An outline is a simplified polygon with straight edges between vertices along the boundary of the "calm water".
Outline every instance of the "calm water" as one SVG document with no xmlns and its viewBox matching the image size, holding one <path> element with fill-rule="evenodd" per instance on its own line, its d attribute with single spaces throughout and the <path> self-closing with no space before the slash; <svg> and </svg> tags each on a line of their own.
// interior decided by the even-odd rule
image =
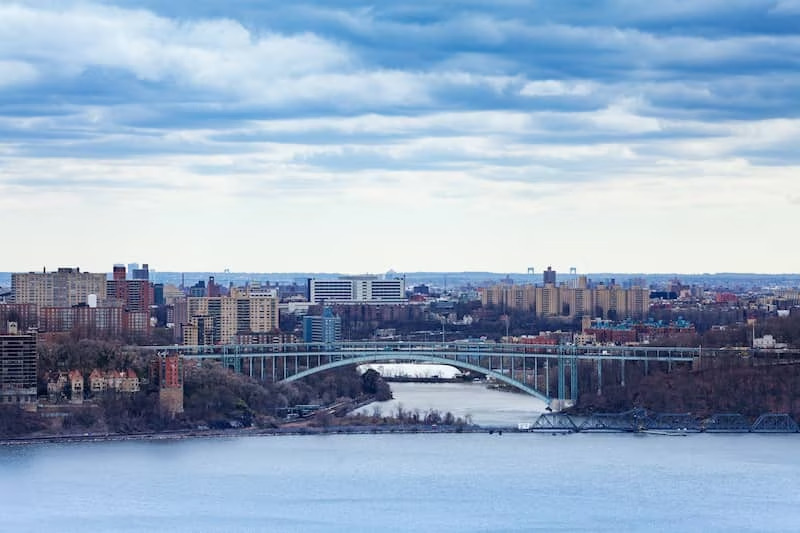
<svg viewBox="0 0 800 533">
<path fill-rule="evenodd" d="M 357 411 L 372 415 L 377 408 L 383 414 L 388 415 L 396 413 L 400 405 L 406 411 L 418 410 L 423 413 L 435 409 L 443 413 L 448 411 L 461 418 L 470 416 L 473 423 L 486 426 L 500 425 L 516 427 L 519 422 L 533 422 L 544 411 L 545 403 L 527 394 L 500 391 L 486 388 L 486 384 L 476 383 L 390 383 L 394 399 L 386 402 L 374 402 Z"/>
<path fill-rule="evenodd" d="M 182 441 L 61 444 L 0 447 L 0 532 L 9 531 L 149 531 L 195 532 L 210 531 L 312 531 L 319 532 L 432 531 L 799 531 L 800 523 L 800 435 L 692 435 L 683 437 L 586 434 L 564 435 L 506 433 L 502 436 L 485 434 L 373 435 L 196 439 Z M 459 416 L 470 415 L 477 424 L 490 425 L 533 421 L 544 406 L 529 396 L 489 390 L 478 384 L 406 384 L 392 384 L 396 400 L 377 404 L 385 414 L 398 408 L 449 411 Z"/>
<path fill-rule="evenodd" d="M 249 437 L 158 442 L 91 443 L 0 447 L 0 531 L 39 532 L 161 531 L 184 532 L 217 531 L 416 531 L 798 531 L 800 524 L 800 436 L 724 435 L 693 435 L 686 437 L 581 434 L 561 436 L 505 433 L 501 436 L 484 434 L 376 435 L 281 437 Z"/>
</svg>

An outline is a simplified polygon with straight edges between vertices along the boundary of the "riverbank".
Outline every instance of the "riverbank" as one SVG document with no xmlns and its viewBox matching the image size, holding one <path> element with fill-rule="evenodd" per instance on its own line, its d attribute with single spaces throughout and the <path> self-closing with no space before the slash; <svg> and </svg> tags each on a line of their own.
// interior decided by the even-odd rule
<svg viewBox="0 0 800 533">
<path fill-rule="evenodd" d="M 142 440 L 171 440 L 191 438 L 209 438 L 263 435 L 365 434 L 374 433 L 444 433 L 494 431 L 514 431 L 520 422 L 533 422 L 545 406 L 535 398 L 487 389 L 484 383 L 457 383 L 393 383 L 392 388 L 395 399 L 383 402 L 374 401 L 374 397 L 363 397 L 356 401 L 335 403 L 320 409 L 318 414 L 290 421 L 276 421 L 275 427 L 265 424 L 256 427 L 224 428 L 207 427 L 206 422 L 199 422 L 187 428 L 156 431 L 143 430 L 111 431 L 107 428 L 84 428 L 61 431 L 55 428 L 14 436 L 0 435 L 0 444 Z M 435 419 L 426 419 L 428 414 L 439 414 Z M 452 412 L 454 416 L 448 417 L 447 412 Z"/>
<path fill-rule="evenodd" d="M 509 427 L 487 427 L 467 425 L 387 424 L 381 425 L 352 425 L 321 427 L 307 426 L 297 426 L 273 428 L 249 428 L 218 430 L 179 430 L 173 431 L 125 434 L 119 433 L 95 434 L 91 433 L 62 435 L 46 435 L 15 438 L 0 438 L 0 446 L 19 445 L 42 443 L 105 442 L 146 440 L 150 441 L 169 440 L 179 440 L 193 438 L 224 438 L 254 436 L 288 436 L 350 434 L 408 434 L 431 433 L 487 433 L 518 432 L 517 428 Z"/>
</svg>

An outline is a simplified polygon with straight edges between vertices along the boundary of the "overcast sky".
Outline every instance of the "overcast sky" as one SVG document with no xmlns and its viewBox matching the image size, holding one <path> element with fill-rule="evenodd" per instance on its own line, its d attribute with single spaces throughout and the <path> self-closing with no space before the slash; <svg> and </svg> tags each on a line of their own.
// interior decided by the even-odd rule
<svg viewBox="0 0 800 533">
<path fill-rule="evenodd" d="M 105 1 L 38 0 L 0 3 L 0 270 L 37 270 L 67 265 L 107 272 L 113 263 L 146 262 L 159 271 L 332 271 L 349 273 L 427 270 L 521 272 L 528 267 L 587 272 L 798 272 L 800 268 L 800 0 L 523 1 L 511 0 L 443 2 L 417 0 L 396 2 L 249 0 Z"/>
</svg>

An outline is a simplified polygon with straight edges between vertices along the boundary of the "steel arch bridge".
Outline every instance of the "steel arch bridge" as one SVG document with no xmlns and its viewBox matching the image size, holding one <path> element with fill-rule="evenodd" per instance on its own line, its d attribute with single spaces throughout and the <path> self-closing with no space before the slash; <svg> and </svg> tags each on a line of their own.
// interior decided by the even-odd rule
<svg viewBox="0 0 800 533">
<path fill-rule="evenodd" d="M 464 370 L 468 370 L 479 373 L 516 388 L 543 401 L 549 405 L 551 399 L 532 387 L 508 376 L 492 370 L 464 361 L 451 359 L 434 355 L 418 355 L 411 357 L 403 357 L 403 362 L 430 363 L 449 365 Z M 398 355 L 385 354 L 375 354 L 337 360 L 312 368 L 304 370 L 283 380 L 289 382 L 299 380 L 314 374 L 345 366 L 384 362 L 389 363 L 398 362 Z"/>
<path fill-rule="evenodd" d="M 611 380 L 624 386 L 626 377 L 626 362 L 639 362 L 646 373 L 650 364 L 657 364 L 669 371 L 674 363 L 690 363 L 702 355 L 698 348 L 612 347 L 598 347 L 594 346 L 501 344 L 480 342 L 424 343 L 394 342 L 297 343 L 236 345 L 158 346 L 131 348 L 156 352 L 162 355 L 178 355 L 187 360 L 217 359 L 232 369 L 266 381 L 290 382 L 324 371 L 345 366 L 384 362 L 407 362 L 444 364 L 484 375 L 540 399 L 549 405 L 558 399 L 557 408 L 569 400 L 576 402 L 578 398 L 578 363 L 593 363 L 597 376 L 596 380 L 597 392 Z M 551 377 L 557 377 L 556 383 L 551 383 Z"/>
</svg>

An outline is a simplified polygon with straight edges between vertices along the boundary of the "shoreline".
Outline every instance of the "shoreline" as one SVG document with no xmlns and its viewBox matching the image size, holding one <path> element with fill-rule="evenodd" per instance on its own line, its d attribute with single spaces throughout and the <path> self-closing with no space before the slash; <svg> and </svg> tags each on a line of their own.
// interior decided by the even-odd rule
<svg viewBox="0 0 800 533">
<path fill-rule="evenodd" d="M 193 438 L 215 438 L 261 436 L 296 436 L 358 434 L 389 434 L 484 433 L 521 432 L 514 427 L 451 426 L 442 426 L 398 424 L 398 425 L 365 426 L 295 427 L 260 429 L 249 428 L 217 430 L 182 430 L 163 432 L 134 433 L 128 434 L 116 433 L 26 436 L 17 438 L 0 438 L 0 446 L 6 446 L 47 443 L 97 442 L 181 440 Z"/>
<path fill-rule="evenodd" d="M 504 433 L 519 434 L 549 434 L 553 435 L 586 434 L 625 434 L 637 436 L 684 436 L 708 434 L 715 435 L 745 434 L 758 435 L 800 435 L 798 432 L 767 431 L 684 431 L 680 432 L 651 430 L 637 431 L 613 430 L 595 430 L 573 431 L 556 428 L 542 428 L 522 429 L 511 426 L 443 426 L 398 424 L 397 425 L 363 426 L 294 427 L 261 429 L 251 428 L 216 430 L 180 430 L 176 431 L 123 434 L 86 434 L 31 436 L 15 438 L 0 438 L 0 447 L 20 446 L 47 443 L 59 444 L 72 443 L 98 442 L 149 441 L 173 441 L 189 439 L 212 438 L 266 437 L 299 436 L 409 434 L 474 434 L 483 433 L 500 436 Z"/>
</svg>

